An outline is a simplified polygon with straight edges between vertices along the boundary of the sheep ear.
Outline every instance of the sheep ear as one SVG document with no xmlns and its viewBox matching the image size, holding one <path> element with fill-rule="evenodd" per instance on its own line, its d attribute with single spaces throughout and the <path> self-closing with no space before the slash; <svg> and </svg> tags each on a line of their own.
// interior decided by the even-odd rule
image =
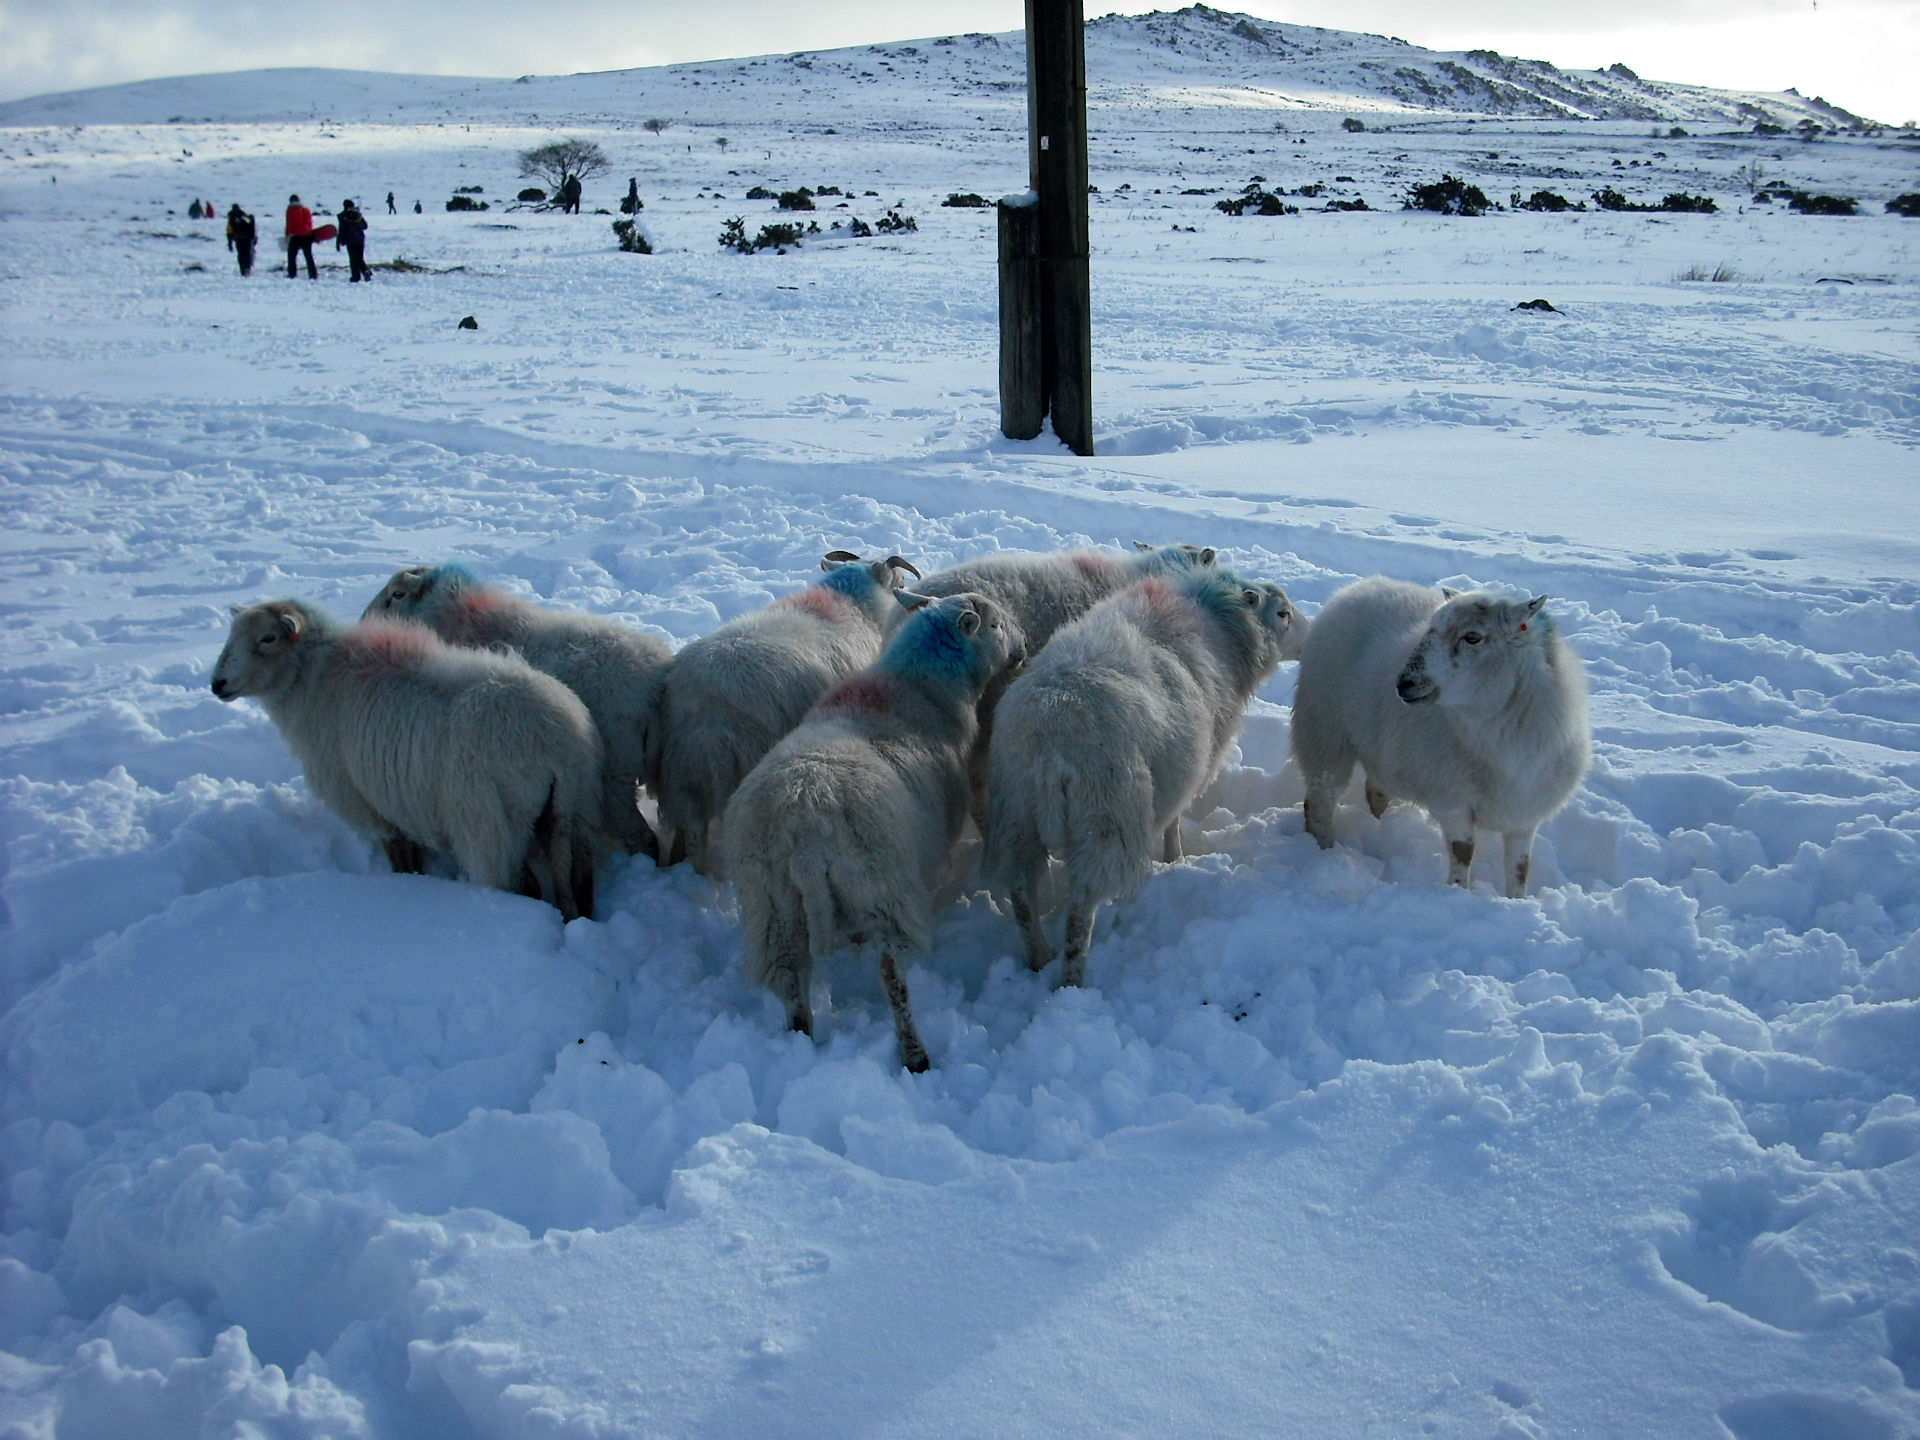
<svg viewBox="0 0 1920 1440">
<path fill-rule="evenodd" d="M 1525 613 L 1529 618 L 1538 614 L 1549 597 L 1545 593 L 1531 598 L 1524 607 Z"/>
<path fill-rule="evenodd" d="M 1451 600 L 1464 592 L 1454 588 L 1442 585 L 1440 589 L 1444 599 Z"/>
<path fill-rule="evenodd" d="M 229 606 L 229 611 L 231 616 L 237 616 L 242 613 L 246 607 L 236 603 Z"/>
<path fill-rule="evenodd" d="M 1245 588 L 1242 593 L 1244 603 L 1250 608 L 1259 609 L 1264 599 L 1262 592 L 1253 588 Z"/>
<path fill-rule="evenodd" d="M 889 557 L 886 563 L 890 567 L 910 573 L 917 579 L 924 579 L 923 575 L 916 566 L 899 555 L 895 554 Z"/>
<path fill-rule="evenodd" d="M 1144 553 L 1153 551 L 1155 547 L 1149 544 L 1142 542 L 1136 540 L 1133 544 L 1135 550 Z"/>
<path fill-rule="evenodd" d="M 954 616 L 954 624 L 963 636 L 971 636 L 978 632 L 982 623 L 979 611 L 969 603 Z"/>
<path fill-rule="evenodd" d="M 1210 567 L 1216 564 L 1218 556 L 1216 549 L 1212 547 L 1202 547 L 1198 555 L 1198 564 L 1203 567 Z"/>
<path fill-rule="evenodd" d="M 894 595 L 899 604 L 905 609 L 910 612 L 916 611 L 932 603 L 934 597 L 922 595 L 903 589 L 894 591 Z"/>
<path fill-rule="evenodd" d="M 289 643 L 299 642 L 303 628 L 299 615 L 292 612 L 283 611 L 278 616 L 279 628 Z"/>
<path fill-rule="evenodd" d="M 830 572 L 836 565 L 858 561 L 860 557 L 850 552 L 843 550 L 837 550 L 826 553 L 821 562 L 821 570 Z"/>
</svg>

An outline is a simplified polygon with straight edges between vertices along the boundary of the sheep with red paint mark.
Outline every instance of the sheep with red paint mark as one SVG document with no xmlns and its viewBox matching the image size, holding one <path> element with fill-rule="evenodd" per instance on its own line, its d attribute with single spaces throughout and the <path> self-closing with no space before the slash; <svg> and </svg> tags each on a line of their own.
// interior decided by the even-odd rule
<svg viewBox="0 0 1920 1440">
<path fill-rule="evenodd" d="M 737 618 L 682 648 L 668 672 L 662 699 L 662 748 L 658 791 L 660 820 L 671 830 L 672 859 L 687 858 L 704 874 L 723 853 L 713 835 L 738 784 L 834 682 L 871 664 L 880 652 L 884 627 L 905 574 L 920 573 L 899 555 L 869 562 L 843 550 L 822 559 L 823 580 L 757 611 Z"/>
<path fill-rule="evenodd" d="M 663 640 L 599 616 L 538 606 L 479 580 L 466 566 L 453 563 L 398 570 L 367 607 L 362 618 L 382 615 L 421 622 L 451 644 L 469 648 L 509 647 L 536 669 L 566 684 L 585 704 L 603 739 L 602 824 L 609 843 L 626 852 L 658 857 L 658 843 L 638 804 L 641 787 L 657 788 L 661 753 L 661 701 L 673 652 Z"/>
<path fill-rule="evenodd" d="M 1137 889 L 1157 855 L 1168 863 L 1180 857 L 1179 818 L 1218 771 L 1253 693 L 1285 659 L 1297 659 L 1306 625 L 1278 585 L 1245 582 L 1225 568 L 1203 568 L 1155 575 L 1105 600 L 1058 633 L 1009 687 L 999 707 L 992 749 L 982 873 L 1010 901 L 1033 970 L 1043 969 L 1054 956 L 1038 906 L 1039 889 L 1052 857 L 1063 859 L 1067 894 L 1062 985 L 1081 985 L 1098 906 Z"/>
<path fill-rule="evenodd" d="M 1026 649 L 1018 627 L 997 603 L 980 594 L 931 598 L 905 592 L 899 602 L 912 612 L 874 665 L 829 688 L 795 730 L 770 749 L 734 793 L 724 821 L 729 864 L 739 896 L 745 975 L 782 999 L 792 1029 L 812 1034 L 811 969 L 844 944 L 875 943 L 903 1062 L 911 1072 L 925 1071 L 930 1061 L 913 1022 L 899 957 L 931 944 L 932 893 L 960 835 L 968 809 L 967 759 L 975 737 L 977 700 L 990 681 L 1022 662 Z"/>
<path fill-rule="evenodd" d="M 966 561 L 933 574 L 917 584 L 917 593 L 939 596 L 969 592 L 984 594 L 1000 603 L 1025 633 L 1029 655 L 1038 655 L 1058 630 L 1080 618 L 1099 602 L 1150 575 L 1215 566 L 1218 553 L 1210 547 L 1178 544 L 1155 547 L 1136 542 L 1133 554 L 1085 550 L 1047 553 L 997 553 Z M 985 825 L 990 747 L 996 709 L 1013 675 L 999 679 L 981 699 L 980 733 L 970 765 L 971 811 L 977 826 Z"/>
<path fill-rule="evenodd" d="M 1522 600 L 1487 593 L 1434 589 L 1376 576 L 1343 587 L 1324 605 L 1307 642 L 1294 702 L 1290 745 L 1307 785 L 1305 827 L 1325 849 L 1333 845 L 1335 807 L 1356 763 L 1365 768 L 1367 804 L 1377 819 L 1395 797 L 1418 802 L 1437 820 L 1447 847 L 1449 881 L 1470 886 L 1476 830 L 1498 830 L 1503 840 L 1505 893 L 1517 899 L 1528 891 L 1532 842 L 1539 826 L 1569 800 L 1591 763 L 1585 669 L 1558 633 L 1542 595 Z"/>
<path fill-rule="evenodd" d="M 311 791 L 350 824 L 381 842 L 395 871 L 418 871 L 423 847 L 451 852 L 471 881 L 507 891 L 531 887 L 570 920 L 592 910 L 601 751 L 599 736 L 584 705 L 568 688 L 511 654 L 452 648 L 420 624 L 375 619 L 344 628 L 316 608 L 289 598 L 238 608 L 211 677 L 211 690 L 224 703 L 251 696 L 261 704 L 300 763 Z"/>
</svg>

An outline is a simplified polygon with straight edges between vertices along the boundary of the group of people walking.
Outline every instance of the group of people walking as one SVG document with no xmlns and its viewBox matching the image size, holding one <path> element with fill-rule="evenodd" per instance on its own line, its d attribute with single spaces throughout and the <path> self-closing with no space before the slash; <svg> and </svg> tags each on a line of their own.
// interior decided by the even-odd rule
<svg viewBox="0 0 1920 1440">
<path fill-rule="evenodd" d="M 288 279 L 297 277 L 299 260 L 304 256 L 308 277 L 317 280 L 317 267 L 312 247 L 317 240 L 335 239 L 337 249 L 346 250 L 350 264 L 350 282 L 372 279 L 371 271 L 364 258 L 368 221 L 353 199 L 344 200 L 334 224 L 317 228 L 311 210 L 302 203 L 298 194 L 290 194 L 285 216 L 284 233 L 286 238 Z M 250 276 L 258 240 L 257 222 L 236 202 L 228 212 L 226 234 L 229 249 L 236 254 L 240 275 Z M 395 211 L 392 192 L 388 196 L 389 214 Z"/>
</svg>

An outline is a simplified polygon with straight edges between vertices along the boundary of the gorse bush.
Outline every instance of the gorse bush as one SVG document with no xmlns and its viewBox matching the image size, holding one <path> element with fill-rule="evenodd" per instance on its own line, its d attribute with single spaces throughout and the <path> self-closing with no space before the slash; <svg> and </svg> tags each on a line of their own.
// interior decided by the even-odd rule
<svg viewBox="0 0 1920 1440">
<path fill-rule="evenodd" d="M 968 192 L 952 192 L 942 203 L 943 207 L 954 208 L 986 208 L 992 203 L 976 193 Z"/>
<path fill-rule="evenodd" d="M 652 246 L 636 221 L 632 219 L 613 220 L 612 228 L 617 237 L 620 249 L 626 253 L 653 254 Z"/>
<path fill-rule="evenodd" d="M 1448 215 L 1477 216 L 1485 214 L 1493 206 L 1481 189 L 1449 174 L 1443 174 L 1441 180 L 1413 186 L 1402 208 L 1423 210 Z"/>
<path fill-rule="evenodd" d="M 901 233 L 917 231 L 917 223 L 913 216 L 901 214 L 897 209 L 889 209 L 883 217 L 875 223 L 875 228 L 882 233 Z"/>
</svg>

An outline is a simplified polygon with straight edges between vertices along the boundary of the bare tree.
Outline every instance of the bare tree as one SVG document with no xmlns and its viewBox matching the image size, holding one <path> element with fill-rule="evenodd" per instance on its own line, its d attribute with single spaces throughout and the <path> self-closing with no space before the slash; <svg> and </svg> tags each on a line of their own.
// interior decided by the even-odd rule
<svg viewBox="0 0 1920 1440">
<path fill-rule="evenodd" d="M 670 126 L 671 122 L 661 118 L 651 118 L 643 122 L 642 128 L 656 136 L 662 133 Z"/>
<path fill-rule="evenodd" d="M 557 198 L 565 194 L 571 185 L 576 187 L 586 179 L 606 171 L 611 162 L 596 142 L 576 137 L 568 137 L 520 153 L 520 177 L 540 179 L 546 183 L 550 194 Z"/>
</svg>

